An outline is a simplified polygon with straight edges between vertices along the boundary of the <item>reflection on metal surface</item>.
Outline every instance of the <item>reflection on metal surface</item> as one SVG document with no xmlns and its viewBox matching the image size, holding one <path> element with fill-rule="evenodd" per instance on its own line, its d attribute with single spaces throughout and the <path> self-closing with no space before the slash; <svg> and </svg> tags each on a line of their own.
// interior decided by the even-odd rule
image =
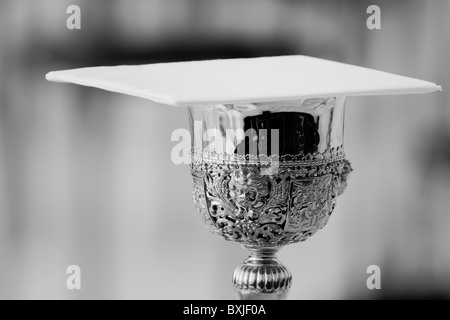
<svg viewBox="0 0 450 320">
<path fill-rule="evenodd" d="M 189 108 L 193 148 L 191 170 L 193 178 L 193 196 L 196 207 L 206 225 L 215 233 L 229 240 L 241 243 L 251 252 L 251 257 L 236 269 L 233 282 L 242 299 L 285 298 L 290 285 L 290 272 L 276 260 L 275 253 L 281 246 L 305 240 L 325 226 L 336 204 L 337 196 L 344 192 L 348 175 L 352 170 L 349 162 L 344 158 L 343 143 L 343 131 L 345 98 L 313 98 L 300 101 L 232 105 L 198 106 Z M 255 275 L 261 276 L 264 281 L 255 282 Z M 277 165 L 270 171 L 274 160 Z M 272 135 L 272 130 L 278 134 Z"/>
<path fill-rule="evenodd" d="M 188 111 L 194 149 L 225 156 L 240 155 L 275 155 L 271 150 L 272 144 L 276 142 L 279 147 L 278 155 L 306 156 L 316 154 L 326 156 L 327 151 L 342 148 L 343 140 L 343 127 L 345 98 L 307 99 L 303 101 L 291 101 L 271 103 L 257 103 L 246 105 L 232 105 L 200 106 L 190 107 Z M 271 131 L 279 131 L 279 141 L 271 141 Z M 245 144 L 245 153 L 238 153 L 242 144 Z M 254 133 L 253 140 L 246 139 L 249 133 Z M 267 150 L 261 147 L 267 145 Z M 215 139 L 210 139 L 212 134 Z M 266 137 L 268 141 L 263 141 Z"/>
</svg>

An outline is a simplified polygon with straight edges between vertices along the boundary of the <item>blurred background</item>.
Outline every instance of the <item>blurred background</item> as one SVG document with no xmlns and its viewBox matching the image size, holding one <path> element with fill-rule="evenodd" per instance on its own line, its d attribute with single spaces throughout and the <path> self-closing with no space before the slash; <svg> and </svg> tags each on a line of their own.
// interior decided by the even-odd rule
<svg viewBox="0 0 450 320">
<path fill-rule="evenodd" d="M 173 130 L 188 127 L 186 110 L 167 107 L 145 100 L 83 87 L 45 82 L 47 71 L 97 65 L 133 64 L 203 59 L 302 54 L 346 62 L 431 81 L 442 85 L 444 92 L 420 95 L 349 98 L 346 116 L 346 153 L 354 168 L 348 186 L 327 226 L 306 242 L 285 247 L 278 257 L 293 271 L 294 279 L 290 299 L 335 299 L 450 298 L 450 96 L 446 89 L 450 87 L 450 2 L 443 0 L 354 1 L 234 0 L 222 1 L 200 0 L 69 0 L 0 0 L 0 299 L 232 299 L 236 297 L 231 284 L 232 271 L 247 255 L 241 247 L 210 234 L 196 213 L 191 198 L 191 179 L 188 165 L 173 165 L 170 156 L 174 144 L 170 139 Z M 66 268 L 73 263 L 81 267 L 81 290 L 68 291 Z M 368 30 L 366 8 L 372 3 L 381 7 L 381 30 Z M 66 8 L 74 4 L 81 7 L 81 30 L 68 30 Z M 366 268 L 374 264 L 381 267 L 381 290 L 368 290 Z"/>
</svg>

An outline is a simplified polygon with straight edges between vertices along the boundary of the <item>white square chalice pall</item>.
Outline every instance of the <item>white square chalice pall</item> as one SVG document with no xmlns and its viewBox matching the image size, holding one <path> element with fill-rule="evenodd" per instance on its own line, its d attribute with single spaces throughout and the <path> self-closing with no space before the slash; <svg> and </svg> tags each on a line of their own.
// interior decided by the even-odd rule
<svg viewBox="0 0 450 320">
<path fill-rule="evenodd" d="M 441 90 L 433 83 L 374 70 L 305 56 L 283 56 L 245 59 L 233 59 L 167 63 L 145 65 L 85 68 L 47 73 L 47 80 L 73 83 L 136 96 L 176 107 L 188 107 L 192 147 L 191 164 L 194 203 L 204 222 L 212 232 L 228 240 L 240 243 L 249 251 L 250 257 L 234 271 L 233 284 L 241 299 L 285 299 L 291 284 L 292 276 L 288 269 L 277 260 L 276 253 L 283 246 L 305 240 L 325 226 L 336 204 L 337 198 L 345 189 L 351 166 L 344 153 L 344 111 L 347 96 L 394 94 L 423 93 Z"/>
</svg>

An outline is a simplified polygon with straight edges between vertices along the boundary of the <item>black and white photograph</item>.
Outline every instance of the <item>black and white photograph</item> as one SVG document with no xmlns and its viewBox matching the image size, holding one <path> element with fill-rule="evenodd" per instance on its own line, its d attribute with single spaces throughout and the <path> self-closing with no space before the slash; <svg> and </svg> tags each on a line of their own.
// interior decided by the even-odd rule
<svg viewBox="0 0 450 320">
<path fill-rule="evenodd" d="M 173 316 L 274 316 L 277 305 L 266 300 L 450 300 L 450 0 L 381 0 L 0 0 L 0 300 L 181 300 L 171 311 Z M 213 301 L 233 301 L 219 306 Z"/>
</svg>

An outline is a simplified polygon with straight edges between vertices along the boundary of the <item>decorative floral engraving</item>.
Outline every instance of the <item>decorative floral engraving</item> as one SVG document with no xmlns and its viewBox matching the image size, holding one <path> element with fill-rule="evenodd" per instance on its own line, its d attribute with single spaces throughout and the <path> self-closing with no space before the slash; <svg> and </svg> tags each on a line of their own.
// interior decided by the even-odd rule
<svg viewBox="0 0 450 320">
<path fill-rule="evenodd" d="M 249 164 L 202 160 L 193 162 L 191 166 L 193 178 L 193 197 L 198 211 L 209 228 L 215 233 L 222 235 L 225 239 L 240 242 L 247 245 L 280 246 L 305 240 L 320 229 L 324 227 L 335 206 L 337 196 L 344 191 L 348 174 L 352 170 L 349 162 L 341 156 L 320 161 L 286 161 L 280 162 L 277 172 L 271 175 L 262 175 L 263 165 Z"/>
</svg>

